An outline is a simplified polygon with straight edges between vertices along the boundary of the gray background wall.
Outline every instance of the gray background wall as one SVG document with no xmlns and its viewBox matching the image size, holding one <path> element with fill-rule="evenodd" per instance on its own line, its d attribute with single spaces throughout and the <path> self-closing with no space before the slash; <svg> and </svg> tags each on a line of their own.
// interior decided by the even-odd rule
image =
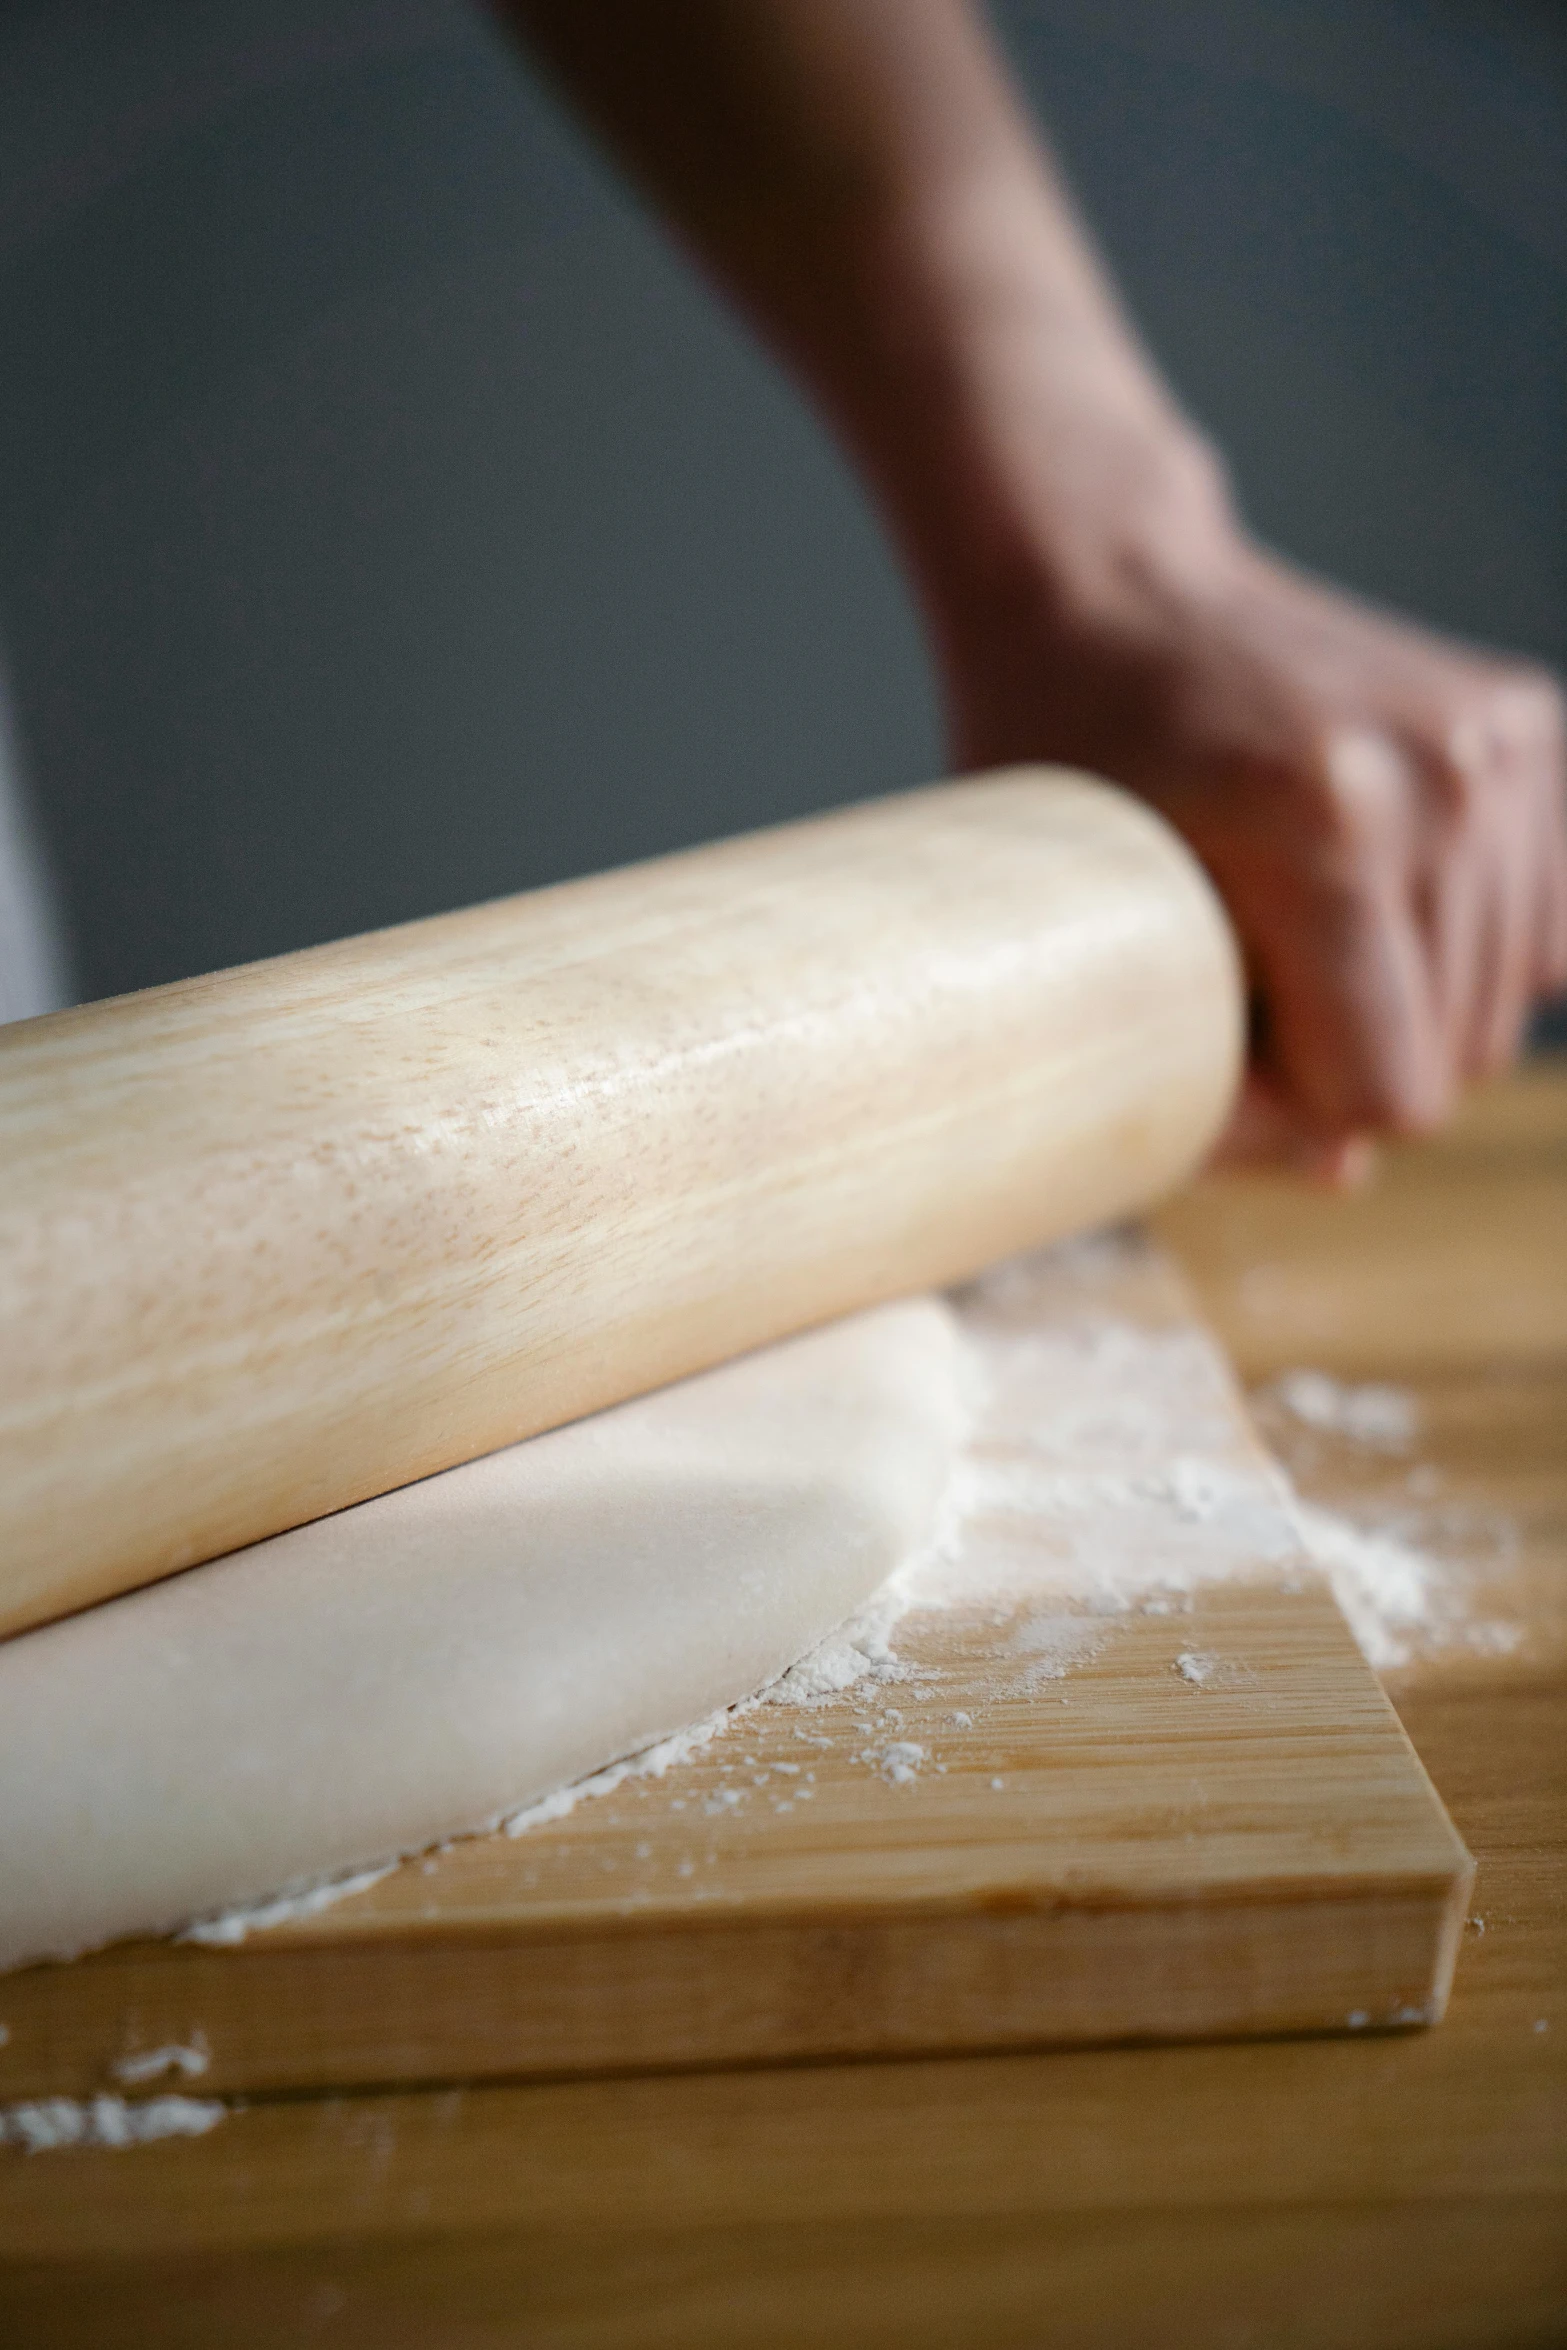
<svg viewBox="0 0 1567 2350">
<path fill-rule="evenodd" d="M 9 7 L 0 23 L 0 625 L 24 773 L 63 904 L 80 994 L 117 991 L 471 900 L 928 777 L 942 764 L 931 686 L 907 603 L 857 491 L 809 415 L 697 284 L 476 11 L 453 0 L 164 0 L 164 5 Z M 1447 626 L 1567 661 L 1567 13 L 1548 0 L 1004 0 L 998 24 L 1162 363 L 1228 449 L 1258 528 L 1309 562 Z"/>
</svg>

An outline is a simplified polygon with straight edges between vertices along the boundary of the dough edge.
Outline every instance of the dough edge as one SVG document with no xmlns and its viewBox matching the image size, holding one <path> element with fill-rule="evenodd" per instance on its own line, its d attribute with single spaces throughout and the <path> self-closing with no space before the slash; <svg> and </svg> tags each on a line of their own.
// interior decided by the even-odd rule
<svg viewBox="0 0 1567 2350">
<path fill-rule="evenodd" d="M 483 1832 L 543 1797 L 755 1694 L 848 1618 L 929 1537 L 968 1422 L 961 1337 L 947 1303 L 928 1297 L 877 1307 L 13 1640 L 0 1652 L 0 1968 L 73 1955 L 132 1934 L 155 1934 L 381 1868 L 448 1838 Z"/>
</svg>

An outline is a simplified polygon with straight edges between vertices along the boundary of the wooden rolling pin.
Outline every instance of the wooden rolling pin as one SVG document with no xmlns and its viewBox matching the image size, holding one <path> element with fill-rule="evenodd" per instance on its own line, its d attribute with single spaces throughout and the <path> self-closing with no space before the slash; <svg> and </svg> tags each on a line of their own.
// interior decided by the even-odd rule
<svg viewBox="0 0 1567 2350">
<path fill-rule="evenodd" d="M 1141 1206 L 1190 1170 L 1222 1122 L 1240 1062 L 1241 992 L 1233 941 L 1204 875 L 1170 830 L 1135 801 L 1081 776 L 1026 769 L 926 790 L 404 927 L 0 1030 L 0 1630 L 16 1630 L 418 1478 L 874 1300 L 952 1281 L 1003 1255 Z"/>
</svg>

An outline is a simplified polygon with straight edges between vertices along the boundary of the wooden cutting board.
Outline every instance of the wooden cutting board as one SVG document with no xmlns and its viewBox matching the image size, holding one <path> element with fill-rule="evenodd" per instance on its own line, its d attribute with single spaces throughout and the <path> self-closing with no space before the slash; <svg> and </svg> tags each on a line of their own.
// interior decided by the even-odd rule
<svg viewBox="0 0 1567 2350">
<path fill-rule="evenodd" d="M 1081 1245 L 994 1280 L 965 1304 L 992 1382 L 968 1465 L 973 1500 L 947 1581 L 970 1595 L 897 1624 L 882 1674 L 810 1703 L 759 1703 L 663 1775 L 630 1776 L 550 1823 L 458 1842 L 321 1911 L 223 1947 L 145 1941 L 0 1978 L 0 2101 L 154 2087 L 218 2095 L 1057 2044 L 1406 2027 L 1441 2017 L 1472 1880 L 1472 1864 L 1323 1581 L 1281 1540 L 1277 1484 L 1228 1372 L 1169 1263 L 1142 1243 Z M 138 2079 L 135 2058 L 171 2046 L 204 2068 Z"/>
</svg>

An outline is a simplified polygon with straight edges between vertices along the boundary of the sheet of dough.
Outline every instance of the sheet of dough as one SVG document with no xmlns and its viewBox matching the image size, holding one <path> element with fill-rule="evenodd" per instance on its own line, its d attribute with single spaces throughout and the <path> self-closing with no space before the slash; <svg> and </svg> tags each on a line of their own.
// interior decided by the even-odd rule
<svg viewBox="0 0 1567 2350">
<path fill-rule="evenodd" d="M 959 1343 L 949 1309 L 930 1299 L 879 1308 L 14 1639 L 0 1648 L 0 1966 L 79 1951 L 130 1933 L 155 1932 L 477 1827 L 757 1689 L 842 1621 L 927 1534 L 963 1430 Z"/>
</svg>

